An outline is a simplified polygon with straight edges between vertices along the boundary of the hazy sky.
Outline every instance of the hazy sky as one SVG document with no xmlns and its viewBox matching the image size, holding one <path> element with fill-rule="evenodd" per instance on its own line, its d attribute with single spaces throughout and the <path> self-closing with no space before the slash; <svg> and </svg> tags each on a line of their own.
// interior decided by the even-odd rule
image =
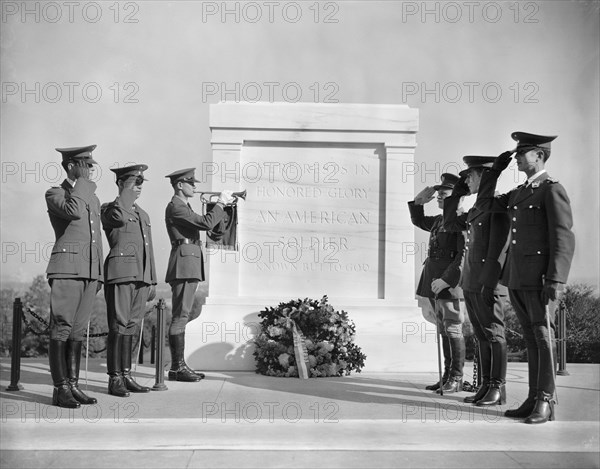
<svg viewBox="0 0 600 469">
<path fill-rule="evenodd" d="M 496 155 L 514 145 L 509 135 L 516 130 L 558 135 L 547 168 L 565 187 L 572 201 L 577 247 L 570 280 L 599 284 L 599 3 L 579 1 L 523 2 L 275 2 L 228 3 L 224 12 L 222 2 L 74 2 L 2 2 L 1 46 L 2 280 L 28 280 L 45 270 L 53 238 L 44 200 L 44 191 L 63 180 L 55 147 L 98 144 L 94 157 L 101 167 L 97 193 L 102 202 L 112 200 L 117 193 L 110 168 L 130 162 L 148 163 L 147 182 L 140 203 L 152 217 L 159 277 L 163 279 L 170 246 L 162 218 L 172 191 L 164 175 L 176 169 L 200 165 L 211 160 L 209 117 L 209 104 L 219 101 L 285 101 L 387 104 L 406 104 L 420 110 L 415 189 L 434 184 L 436 173 L 461 166 L 465 154 Z M 502 179 L 500 190 L 507 190 L 525 179 L 511 166 Z M 424 242 L 427 236 L 417 231 L 416 242 Z"/>
</svg>

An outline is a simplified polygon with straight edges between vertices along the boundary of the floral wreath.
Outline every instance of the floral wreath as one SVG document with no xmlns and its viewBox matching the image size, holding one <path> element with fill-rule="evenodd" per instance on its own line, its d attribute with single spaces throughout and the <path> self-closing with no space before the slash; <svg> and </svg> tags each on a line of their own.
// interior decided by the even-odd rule
<svg viewBox="0 0 600 469">
<path fill-rule="evenodd" d="M 280 377 L 299 377 L 299 367 L 294 348 L 294 328 L 302 336 L 307 356 L 307 366 L 310 377 L 321 377 L 350 375 L 352 371 L 361 372 L 367 357 L 354 342 L 355 326 L 345 311 L 336 311 L 328 302 L 327 295 L 319 301 L 307 298 L 294 300 L 279 304 L 277 308 L 269 307 L 259 313 L 261 330 L 254 342 L 256 346 L 254 353 L 257 373 Z"/>
</svg>

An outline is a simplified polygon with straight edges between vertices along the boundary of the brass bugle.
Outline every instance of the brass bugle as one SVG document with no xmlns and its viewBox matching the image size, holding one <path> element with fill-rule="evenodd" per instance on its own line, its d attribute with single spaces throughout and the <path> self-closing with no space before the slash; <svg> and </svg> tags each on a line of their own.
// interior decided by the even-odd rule
<svg viewBox="0 0 600 469">
<path fill-rule="evenodd" d="M 214 197 L 218 198 L 221 192 L 209 191 L 194 191 L 194 193 L 200 194 L 201 199 L 202 203 L 215 203 Z M 244 190 L 239 192 L 234 192 L 230 195 L 235 199 L 232 203 L 233 206 L 237 203 L 237 199 L 241 199 L 245 200 L 248 192 Z"/>
</svg>

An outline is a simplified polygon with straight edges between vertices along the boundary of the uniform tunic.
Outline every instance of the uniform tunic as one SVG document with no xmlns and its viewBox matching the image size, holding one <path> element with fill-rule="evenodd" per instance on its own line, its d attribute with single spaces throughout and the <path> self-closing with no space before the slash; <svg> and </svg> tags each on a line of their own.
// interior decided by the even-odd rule
<svg viewBox="0 0 600 469">
<path fill-rule="evenodd" d="M 137 326 L 141 321 L 145 312 L 145 306 L 151 285 L 156 285 L 157 281 L 151 231 L 151 224 L 148 214 L 136 204 L 129 208 L 123 205 L 122 199 L 118 197 L 115 201 L 103 205 L 101 209 L 102 224 L 110 246 L 110 251 L 105 261 L 105 295 L 107 306 L 107 315 L 110 330 L 127 335 L 135 333 Z"/>
<path fill-rule="evenodd" d="M 520 186 L 503 195 L 493 196 L 499 172 L 488 169 L 482 176 L 476 207 L 485 211 L 507 213 L 510 220 L 510 239 L 506 265 L 503 270 L 502 282 L 508 286 L 510 299 L 522 327 L 528 351 L 530 397 L 540 391 L 552 395 L 555 388 L 554 380 L 555 366 L 551 358 L 557 355 L 551 351 L 554 345 L 554 323 L 557 301 L 549 301 L 548 308 L 542 303 L 541 290 L 546 280 L 566 284 L 574 251 L 575 241 L 572 231 L 572 217 L 569 199 L 563 187 L 545 172 L 529 184 Z M 548 331 L 547 320 L 552 328 Z"/>
<path fill-rule="evenodd" d="M 95 194 L 96 183 L 80 177 L 73 186 L 67 179 L 60 186 L 49 189 L 45 195 L 50 221 L 55 234 L 55 242 L 46 272 L 51 288 L 51 324 L 50 339 L 64 341 L 68 339 L 82 341 L 93 307 L 94 299 L 103 276 L 101 227 L 100 218 L 100 203 Z"/>
<path fill-rule="evenodd" d="M 185 332 L 185 327 L 188 321 L 194 319 L 190 317 L 193 305 L 195 292 L 199 282 L 205 280 L 204 260 L 200 242 L 200 231 L 212 230 L 224 217 L 225 213 L 221 205 L 217 204 L 212 210 L 203 216 L 194 212 L 190 205 L 177 196 L 173 196 L 166 209 L 165 218 L 167 230 L 172 247 L 168 263 L 165 281 L 171 284 L 173 316 L 169 334 L 176 335 Z"/>
<path fill-rule="evenodd" d="M 478 340 L 483 341 L 505 341 L 504 324 L 504 301 L 502 297 L 507 297 L 507 288 L 499 283 L 500 273 L 506 257 L 506 246 L 509 229 L 509 220 L 507 215 L 503 213 L 486 213 L 475 207 L 471 208 L 468 212 L 458 215 L 457 210 L 460 199 L 458 196 L 449 196 L 444 201 L 444 227 L 451 231 L 466 231 L 467 235 L 463 268 L 460 285 L 464 293 L 466 306 Z M 494 289 L 495 300 L 493 305 L 487 305 L 480 294 L 483 286 Z"/>
</svg>

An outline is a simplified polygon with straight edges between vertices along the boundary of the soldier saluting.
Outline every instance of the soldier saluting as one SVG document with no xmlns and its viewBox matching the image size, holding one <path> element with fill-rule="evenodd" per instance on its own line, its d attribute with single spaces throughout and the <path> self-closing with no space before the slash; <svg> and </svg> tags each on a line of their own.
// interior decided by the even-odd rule
<svg viewBox="0 0 600 469">
<path fill-rule="evenodd" d="M 550 156 L 552 142 L 557 136 L 545 136 L 515 131 L 511 136 L 517 143 L 515 156 L 518 169 L 527 175 L 527 181 L 523 184 L 505 194 L 494 197 L 494 192 L 499 175 L 510 164 L 512 151 L 503 152 L 482 177 L 476 207 L 483 211 L 508 213 L 510 221 L 510 239 L 507 261 L 503 273 L 503 283 L 508 286 L 510 299 L 522 327 L 528 353 L 529 389 L 528 397 L 520 407 L 506 412 L 506 417 L 525 418 L 525 423 L 534 424 L 544 423 L 554 418 L 553 395 L 555 391 L 556 354 L 554 336 L 554 318 L 560 292 L 567 280 L 576 242 L 572 231 L 572 216 L 569 199 L 564 188 L 545 171 L 545 164 Z"/>
<path fill-rule="evenodd" d="M 105 262 L 105 294 L 109 332 L 107 340 L 107 371 L 109 376 L 108 393 L 120 397 L 129 397 L 129 391 L 138 393 L 149 392 L 150 388 L 139 385 L 131 376 L 132 356 L 132 338 L 137 331 L 144 316 L 146 303 L 154 298 L 157 281 L 149 215 L 134 202 L 141 194 L 147 165 L 140 164 L 110 170 L 115 172 L 119 195 L 113 202 L 102 205 L 101 212 L 102 225 L 110 246 L 110 251 Z"/>
<path fill-rule="evenodd" d="M 506 402 L 505 384 L 507 365 L 507 348 L 504 323 L 504 302 L 507 295 L 507 288 L 499 283 L 500 272 L 505 259 L 506 243 L 508 235 L 509 222 L 507 213 L 486 213 L 473 206 L 467 213 L 457 214 L 457 209 L 463 196 L 477 193 L 483 171 L 487 168 L 491 167 L 496 158 L 487 156 L 470 155 L 462 158 L 469 168 L 459 173 L 461 177 L 455 186 L 451 196 L 444 200 L 444 227 L 450 231 L 466 231 L 467 235 L 465 250 L 465 257 L 460 284 L 465 298 L 465 304 L 479 344 L 479 353 L 483 382 L 475 395 L 464 398 L 465 402 L 481 406 L 502 404 Z"/>
<path fill-rule="evenodd" d="M 433 200 L 436 190 L 438 207 L 443 210 L 444 199 L 450 195 L 455 184 L 459 178 L 455 174 L 443 173 L 440 184 L 423 189 L 408 205 L 412 223 L 423 230 L 430 232 L 428 253 L 417 289 L 417 295 L 428 298 L 436 314 L 438 330 L 441 332 L 443 349 L 445 359 L 442 383 L 444 393 L 458 392 L 462 391 L 462 382 L 465 357 L 465 344 L 462 328 L 464 317 L 460 310 L 459 295 L 455 288 L 459 283 L 464 244 L 463 233 L 447 231 L 443 225 L 443 215 L 425 216 L 423 205 Z M 440 383 L 427 386 L 425 389 L 439 391 Z"/>
<path fill-rule="evenodd" d="M 200 231 L 208 231 L 214 228 L 225 216 L 224 206 L 233 202 L 230 190 L 221 193 L 212 211 L 203 216 L 194 212 L 187 201 L 194 196 L 195 183 L 201 181 L 195 180 L 195 168 L 186 168 L 164 176 L 170 179 L 174 194 L 166 209 L 165 216 L 166 225 L 171 244 L 171 249 L 165 281 L 170 284 L 172 293 L 172 320 L 169 331 L 169 343 L 171 354 L 171 368 L 167 377 L 173 381 L 196 382 L 204 378 L 204 373 L 196 373 L 188 367 L 184 359 L 185 337 L 185 329 L 188 322 L 193 319 L 191 315 L 195 293 L 199 282 L 205 280 L 203 252 L 201 248 Z"/>
<path fill-rule="evenodd" d="M 50 329 L 49 362 L 54 387 L 52 405 L 69 408 L 78 408 L 82 404 L 95 404 L 97 400 L 84 394 L 78 386 L 82 342 L 93 308 L 95 297 L 101 286 L 103 272 L 102 259 L 102 244 L 100 222 L 100 202 L 95 194 L 96 184 L 90 180 L 90 173 L 96 161 L 91 157 L 96 145 L 57 149 L 62 155 L 62 166 L 68 175 L 59 187 L 54 187 L 46 192 L 45 197 L 49 216 L 55 235 L 55 242 L 46 272 L 51 289 L 50 300 Z"/>
</svg>

